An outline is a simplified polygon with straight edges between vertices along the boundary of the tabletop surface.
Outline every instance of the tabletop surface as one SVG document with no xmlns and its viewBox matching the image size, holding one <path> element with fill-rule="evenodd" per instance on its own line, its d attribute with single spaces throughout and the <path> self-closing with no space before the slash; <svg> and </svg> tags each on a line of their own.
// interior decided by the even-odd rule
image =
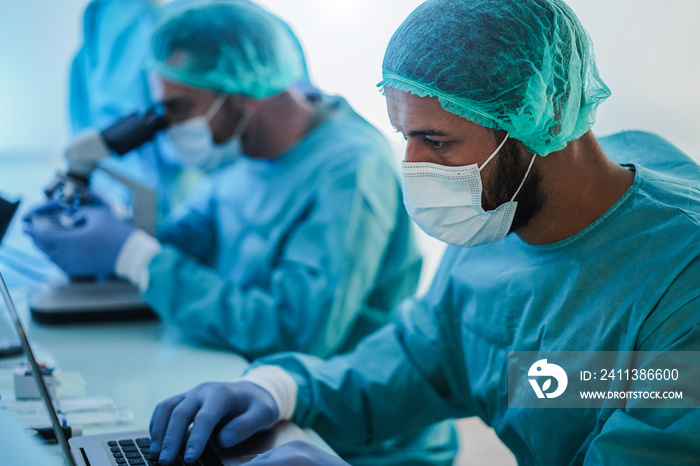
<svg viewBox="0 0 700 466">
<path fill-rule="evenodd" d="M 226 350 L 198 346 L 184 339 L 178 330 L 155 319 L 115 322 L 83 323 L 52 325 L 38 323 L 31 318 L 27 299 L 39 284 L 61 273 L 34 246 L 21 230 L 21 215 L 43 199 L 42 189 L 50 180 L 56 168 L 36 157 L 0 157 L 0 196 L 22 199 L 22 204 L 0 246 L 0 266 L 33 348 L 40 358 L 56 364 L 66 377 L 66 399 L 76 394 L 75 379 L 85 381 L 81 397 L 109 397 L 133 415 L 133 420 L 126 422 L 88 425 L 84 427 L 84 435 L 111 432 L 147 429 L 154 408 L 158 402 L 208 381 L 231 381 L 243 373 L 248 363 L 243 357 Z M 4 400 L 14 400 L 14 392 L 9 367 L 17 361 L 0 358 L 0 396 Z M 0 338 L 17 338 L 5 306 L 0 304 Z M 315 443 L 328 448 L 311 429 L 305 429 Z"/>
<path fill-rule="evenodd" d="M 109 397 L 134 416 L 133 421 L 116 425 L 86 426 L 85 434 L 100 433 L 105 430 L 131 430 L 147 428 L 153 409 L 158 402 L 208 381 L 230 381 L 242 374 L 249 362 L 232 352 L 194 346 L 181 339 L 177 331 L 155 320 L 78 324 L 53 326 L 38 324 L 27 317 L 29 313 L 25 293 L 13 293 L 30 341 L 41 359 L 47 359 L 61 369 L 64 382 L 64 400 L 77 396 L 92 397 Z M 8 317 L 0 318 L 0 336 L 10 337 L 15 335 Z M 6 373 L 0 394 L 4 399 L 13 398 L 11 381 Z M 84 391 L 75 385 L 76 374 L 85 381 Z"/>
</svg>

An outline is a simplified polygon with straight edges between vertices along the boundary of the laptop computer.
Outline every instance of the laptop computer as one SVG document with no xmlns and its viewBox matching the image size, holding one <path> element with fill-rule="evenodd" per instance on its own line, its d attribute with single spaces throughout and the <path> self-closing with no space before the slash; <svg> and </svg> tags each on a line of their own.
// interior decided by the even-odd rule
<svg viewBox="0 0 700 466">
<path fill-rule="evenodd" d="M 32 349 L 3 277 L 0 272 L 0 290 L 35 380 L 50 417 L 54 433 L 68 466 L 129 466 L 158 465 L 148 455 L 150 439 L 148 430 L 74 437 L 67 439 L 51 399 L 45 382 L 42 377 Z M 269 431 L 262 432 L 234 447 L 227 449 L 221 448 L 211 441 L 200 459 L 196 464 L 200 466 L 233 466 L 243 464 L 251 460 L 257 455 L 273 448 L 294 440 L 311 441 L 307 435 L 295 424 L 288 422 L 281 422 Z M 184 465 L 184 460 L 180 462 L 175 464 Z"/>
</svg>

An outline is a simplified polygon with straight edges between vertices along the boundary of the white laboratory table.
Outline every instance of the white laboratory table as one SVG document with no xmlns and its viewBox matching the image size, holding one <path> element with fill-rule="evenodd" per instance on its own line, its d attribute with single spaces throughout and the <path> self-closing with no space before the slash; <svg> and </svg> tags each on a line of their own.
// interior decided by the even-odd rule
<svg viewBox="0 0 700 466">
<path fill-rule="evenodd" d="M 134 430 L 147 429 L 152 412 L 157 403 L 169 397 L 186 391 L 201 383 L 211 381 L 231 381 L 242 373 L 249 364 L 243 357 L 228 351 L 196 346 L 182 339 L 178 331 L 156 320 L 60 325 L 38 324 L 30 319 L 25 290 L 13 288 L 12 294 L 32 345 L 42 355 L 48 355 L 67 374 L 79 373 L 86 382 L 83 397 L 110 397 L 133 415 L 133 420 L 127 422 L 87 425 L 82 427 L 85 435 Z M 13 336 L 14 331 L 7 313 L 3 312 L 0 321 L 0 336 Z M 312 429 L 303 429 L 315 444 L 330 452 L 330 448 Z M 0 394 L 5 399 L 14 397 L 6 380 Z M 57 447 L 47 447 L 56 456 L 59 452 Z"/>
<path fill-rule="evenodd" d="M 194 346 L 180 340 L 178 332 L 154 320 L 63 325 L 51 326 L 38 324 L 28 319 L 29 312 L 24 299 L 20 293 L 12 293 L 21 296 L 16 301 L 26 326 L 29 339 L 40 352 L 50 356 L 66 376 L 65 396 L 75 395 L 76 387 L 69 386 L 71 379 L 75 385 L 76 372 L 85 380 L 84 397 L 110 397 L 135 417 L 131 423 L 85 426 L 85 434 L 101 433 L 106 430 L 131 430 L 147 428 L 153 408 L 164 399 L 190 389 L 200 383 L 208 381 L 231 381 L 243 372 L 248 363 L 244 358 L 230 352 Z M 4 318 L 0 335 L 12 335 L 4 329 L 10 324 Z M 4 393 L 3 397 L 12 395 Z"/>
</svg>

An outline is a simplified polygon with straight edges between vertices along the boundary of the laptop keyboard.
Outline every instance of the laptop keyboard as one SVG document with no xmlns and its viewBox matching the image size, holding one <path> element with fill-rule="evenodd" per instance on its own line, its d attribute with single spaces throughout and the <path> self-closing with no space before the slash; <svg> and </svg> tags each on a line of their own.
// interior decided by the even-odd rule
<svg viewBox="0 0 700 466">
<path fill-rule="evenodd" d="M 127 439 L 116 441 L 108 441 L 107 445 L 111 452 L 114 459 L 119 466 L 158 466 L 159 464 L 156 460 L 150 458 L 149 449 L 151 441 L 150 438 L 146 438 Z M 197 466 L 223 466 L 220 460 L 206 448 L 201 458 L 196 462 L 191 464 Z M 179 466 L 190 466 L 190 463 L 185 463 L 181 453 L 175 461 L 174 465 Z"/>
</svg>

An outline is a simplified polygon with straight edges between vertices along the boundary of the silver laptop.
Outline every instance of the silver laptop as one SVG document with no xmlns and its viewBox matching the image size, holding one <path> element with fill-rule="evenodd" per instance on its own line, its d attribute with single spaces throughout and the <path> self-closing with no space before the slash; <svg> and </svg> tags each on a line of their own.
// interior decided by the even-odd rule
<svg viewBox="0 0 700 466">
<path fill-rule="evenodd" d="M 0 290 L 11 317 L 40 393 L 49 413 L 55 435 L 68 466 L 129 466 L 158 465 L 148 455 L 150 439 L 148 430 L 75 437 L 67 440 L 43 378 L 38 376 L 40 372 L 34 354 L 1 273 L 0 274 Z M 201 466 L 232 466 L 246 463 L 259 454 L 293 440 L 311 441 L 299 427 L 289 422 L 281 422 L 269 431 L 259 433 L 231 449 L 221 449 L 214 442 L 210 442 L 200 460 L 194 464 Z M 175 464 L 185 464 L 181 458 Z"/>
</svg>

